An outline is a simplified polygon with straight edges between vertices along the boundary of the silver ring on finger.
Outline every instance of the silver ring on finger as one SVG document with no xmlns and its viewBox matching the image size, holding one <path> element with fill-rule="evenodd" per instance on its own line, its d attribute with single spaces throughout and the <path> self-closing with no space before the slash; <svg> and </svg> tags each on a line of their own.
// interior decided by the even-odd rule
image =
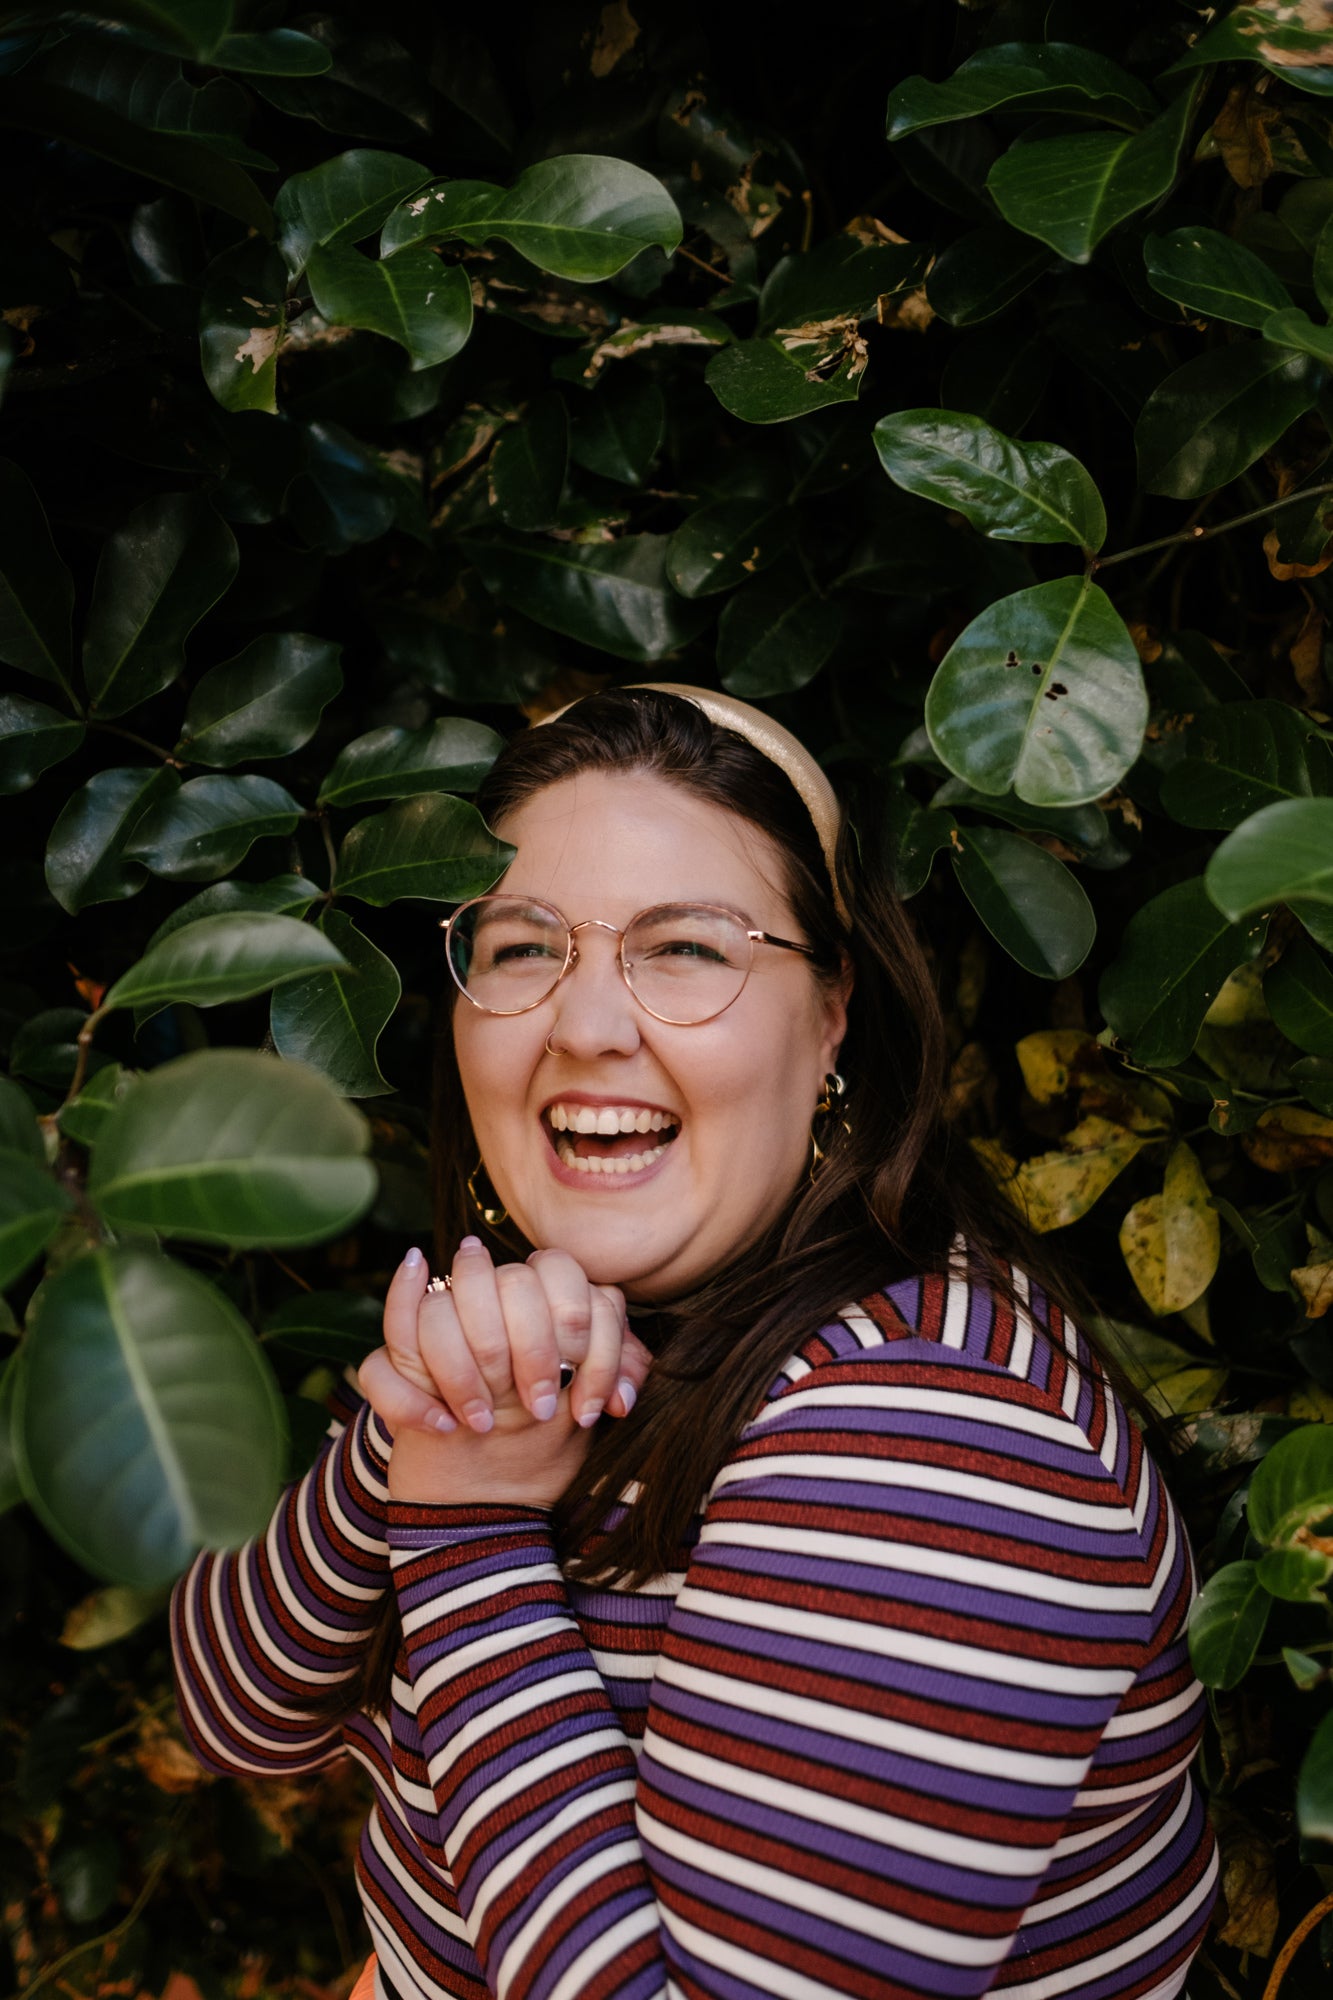
<svg viewBox="0 0 1333 2000">
<path fill-rule="evenodd" d="M 569 1388 L 577 1372 L 576 1364 L 563 1359 L 559 1363 L 559 1388 L 562 1392 Z"/>
</svg>

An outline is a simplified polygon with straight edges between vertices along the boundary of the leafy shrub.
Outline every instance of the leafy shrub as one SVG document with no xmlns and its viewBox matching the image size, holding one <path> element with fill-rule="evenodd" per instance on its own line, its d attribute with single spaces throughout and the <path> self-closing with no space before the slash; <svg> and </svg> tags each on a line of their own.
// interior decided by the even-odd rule
<svg viewBox="0 0 1333 2000">
<path fill-rule="evenodd" d="M 1037 1228 L 1063 1231 L 1105 1308 L 1104 1341 L 1181 1435 L 1176 1478 L 1207 1574 L 1193 1644 L 1215 1706 L 1204 1770 L 1223 1844 L 1227 1909 L 1191 1990 L 1250 1998 L 1261 1962 L 1332 1884 L 1333 1470 L 1333 699 L 1326 630 L 1333 557 L 1333 51 L 1320 5 L 979 3 L 843 8 L 825 38 L 741 12 L 621 0 L 512 9 L 493 23 L 406 5 L 297 14 L 215 0 L 128 0 L 96 10 L 8 9 L 0 82 L 12 205 L 3 229 L 5 423 L 0 554 L 0 788 L 4 793 L 0 1278 L 26 1327 L 0 1381 L 5 1610 L 7 1936 L 16 1986 L 159 1992 L 175 1970 L 210 1994 L 321 1992 L 358 1954 L 341 1855 L 358 1809 L 343 1780 L 247 1791 L 202 1780 L 170 1733 L 161 1604 L 188 1553 L 250 1533 L 316 1446 L 334 1373 L 374 1344 L 378 1294 L 405 1241 L 427 1230 L 423 1096 L 441 909 L 494 880 L 505 853 L 467 801 L 510 727 L 608 681 L 692 678 L 770 704 L 838 770 L 869 775 L 884 804 L 884 862 L 920 913 L 952 1005 L 954 1114 Z M 1315 1945 L 1293 1961 L 1287 1995 L 1320 1990 Z"/>
</svg>

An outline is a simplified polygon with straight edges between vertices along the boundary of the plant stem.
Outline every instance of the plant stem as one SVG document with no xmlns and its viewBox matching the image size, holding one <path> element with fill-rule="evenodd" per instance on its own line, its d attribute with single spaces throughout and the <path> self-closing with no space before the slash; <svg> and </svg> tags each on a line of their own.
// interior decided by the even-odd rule
<svg viewBox="0 0 1333 2000">
<path fill-rule="evenodd" d="M 93 1011 L 87 1018 L 79 1032 L 77 1043 L 78 1050 L 74 1072 L 62 1106 L 73 1101 L 81 1091 L 86 1077 L 93 1035 L 97 1026 L 109 1010 L 104 1006 Z"/>
<path fill-rule="evenodd" d="M 1178 544 L 1195 544 L 1264 518 L 1270 514 L 1303 500 L 1333 491 L 1333 479 L 1306 487 L 1247 512 L 1211 526 L 1198 524 L 1188 527 L 1173 534 L 1104 556 L 1095 556 L 1089 559 L 1086 574 L 1092 575 L 1103 568 Z"/>
<path fill-rule="evenodd" d="M 1264 1992 L 1263 2000 L 1275 2000 L 1287 1972 L 1300 1946 L 1326 1915 L 1333 1911 L 1333 1892 L 1323 1898 L 1301 1921 L 1281 1949 Z"/>
<path fill-rule="evenodd" d="M 333 840 L 327 811 L 321 810 L 316 815 L 327 857 L 329 869 L 327 895 L 331 900 L 335 891 L 337 867 L 337 855 Z"/>
<path fill-rule="evenodd" d="M 88 727 L 106 733 L 113 734 L 146 750 L 157 757 L 165 764 L 181 770 L 187 766 L 171 752 L 136 733 L 113 723 L 90 719 Z"/>
<path fill-rule="evenodd" d="M 25 1988 L 25 2000 L 30 2000 L 42 1987 L 51 1983 L 70 1964 L 93 1948 L 104 1947 L 128 1931 L 137 1920 L 154 1893 L 172 1856 L 169 1849 L 162 1852 L 152 1866 L 141 1890 L 127 1914 L 115 1926 L 93 1938 L 76 1945 L 47 1967 L 40 1970 L 31 1984 Z"/>
</svg>

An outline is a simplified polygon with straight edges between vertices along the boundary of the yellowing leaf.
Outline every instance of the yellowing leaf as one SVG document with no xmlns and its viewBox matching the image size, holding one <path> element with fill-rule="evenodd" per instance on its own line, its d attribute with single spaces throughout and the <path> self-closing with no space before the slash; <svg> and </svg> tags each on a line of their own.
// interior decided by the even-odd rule
<svg viewBox="0 0 1333 2000">
<path fill-rule="evenodd" d="M 1241 1138 L 1242 1147 L 1254 1164 L 1269 1171 L 1284 1172 L 1322 1165 L 1333 1158 L 1333 1120 L 1299 1106 L 1279 1104 L 1263 1114 L 1252 1131 Z"/>
<path fill-rule="evenodd" d="M 1150 1405 L 1164 1418 L 1193 1414 L 1215 1407 L 1224 1389 L 1228 1370 L 1196 1357 L 1154 1331 L 1123 1322 L 1099 1320 L 1094 1330 Z"/>
<path fill-rule="evenodd" d="M 1287 1416 L 1307 1422 L 1333 1423 L 1333 1393 L 1308 1379 L 1290 1393 L 1287 1403 Z"/>
<path fill-rule="evenodd" d="M 1066 1094 L 1076 1081 L 1076 1073 L 1099 1061 L 1100 1052 L 1094 1040 L 1084 1031 L 1069 1027 L 1032 1032 L 1017 1043 L 1016 1052 L 1027 1091 L 1037 1103 L 1046 1104 Z"/>
<path fill-rule="evenodd" d="M 1133 1280 L 1151 1311 L 1158 1316 L 1188 1307 L 1205 1291 L 1216 1271 L 1220 1250 L 1220 1221 L 1210 1202 L 1207 1184 L 1192 1149 L 1182 1141 L 1173 1150 L 1165 1171 L 1163 1192 L 1137 1201 L 1124 1218 L 1118 1238 Z"/>
<path fill-rule="evenodd" d="M 67 1615 L 60 1637 L 60 1643 L 74 1650 L 93 1650 L 114 1642 L 134 1630 L 165 1605 L 167 1596 L 165 1589 L 141 1589 L 128 1586 L 113 1585 L 90 1593 L 73 1606 Z"/>
<path fill-rule="evenodd" d="M 1097 1115 L 1082 1119 L 1064 1139 L 1060 1148 L 1023 1163 L 1012 1182 L 1015 1202 L 1024 1210 L 1030 1227 L 1042 1234 L 1068 1225 L 1083 1216 L 1147 1142 L 1146 1138 Z"/>
<path fill-rule="evenodd" d="M 1262 984 L 1264 967 L 1262 961 L 1256 960 L 1241 966 L 1227 977 L 1205 1015 L 1206 1024 L 1216 1027 L 1234 1027 L 1269 1020 L 1269 1014 L 1263 995 Z"/>
<path fill-rule="evenodd" d="M 1333 1261 L 1325 1261 L 1294 1268 L 1289 1274 L 1304 1302 L 1306 1317 L 1321 1318 L 1333 1308 Z"/>
</svg>

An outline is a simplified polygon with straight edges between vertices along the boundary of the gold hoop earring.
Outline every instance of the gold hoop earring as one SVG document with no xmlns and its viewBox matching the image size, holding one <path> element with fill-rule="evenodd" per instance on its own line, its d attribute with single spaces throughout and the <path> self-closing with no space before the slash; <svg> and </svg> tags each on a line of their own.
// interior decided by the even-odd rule
<svg viewBox="0 0 1333 2000">
<path fill-rule="evenodd" d="M 491 1229 L 498 1230 L 508 1221 L 508 1212 L 493 1193 L 489 1202 L 483 1194 L 479 1192 L 476 1184 L 478 1176 L 483 1172 L 483 1162 L 480 1157 L 466 1180 L 466 1189 L 469 1197 L 486 1225 Z"/>
<path fill-rule="evenodd" d="M 813 1183 L 827 1158 L 826 1148 L 820 1145 L 816 1127 L 819 1119 L 838 1110 L 845 1095 L 847 1086 L 844 1078 L 836 1072 L 829 1072 L 824 1076 L 822 1092 L 816 1105 L 810 1133 L 811 1155 L 807 1178 Z M 852 1129 L 850 1122 L 843 1116 L 838 1122 L 843 1132 L 850 1137 Z M 833 1135 L 827 1135 L 831 1144 Z"/>
</svg>

